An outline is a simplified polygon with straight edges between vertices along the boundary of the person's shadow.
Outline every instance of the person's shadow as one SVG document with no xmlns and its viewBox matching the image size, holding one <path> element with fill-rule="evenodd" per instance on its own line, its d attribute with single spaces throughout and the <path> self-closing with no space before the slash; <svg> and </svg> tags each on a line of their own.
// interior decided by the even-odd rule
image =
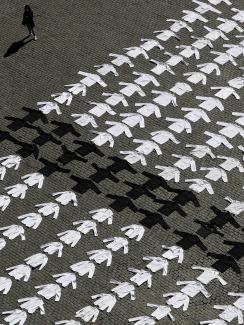
<svg viewBox="0 0 244 325">
<path fill-rule="evenodd" d="M 33 39 L 26 40 L 30 37 L 28 36 L 27 36 L 22 39 L 23 40 L 17 41 L 15 42 L 10 45 L 10 46 L 7 50 L 3 57 L 5 58 L 10 56 L 10 55 L 14 54 L 19 51 L 20 47 L 21 48 L 33 40 Z"/>
</svg>

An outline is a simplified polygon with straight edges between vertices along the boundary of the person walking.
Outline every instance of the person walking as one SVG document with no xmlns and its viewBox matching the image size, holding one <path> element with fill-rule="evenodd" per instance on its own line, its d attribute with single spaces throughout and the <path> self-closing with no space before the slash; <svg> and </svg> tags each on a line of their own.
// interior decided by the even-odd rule
<svg viewBox="0 0 244 325">
<path fill-rule="evenodd" d="M 34 31 L 34 27 L 35 27 L 33 16 L 33 12 L 29 5 L 25 5 L 23 17 L 22 24 L 25 26 L 27 26 L 29 32 L 29 36 L 33 35 L 34 36 L 34 40 L 37 40 L 37 37 Z"/>
</svg>

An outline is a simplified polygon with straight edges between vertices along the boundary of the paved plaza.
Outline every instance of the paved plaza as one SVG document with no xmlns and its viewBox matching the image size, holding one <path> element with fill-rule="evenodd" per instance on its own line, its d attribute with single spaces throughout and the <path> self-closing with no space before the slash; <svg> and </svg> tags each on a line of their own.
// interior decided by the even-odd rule
<svg viewBox="0 0 244 325">
<path fill-rule="evenodd" d="M 43 1 L 31 0 L 29 4 L 34 13 L 36 40 L 28 36 L 28 30 L 21 23 L 25 2 L 3 0 L 0 14 L 1 46 L 0 70 L 2 83 L 0 100 L 1 114 L 0 187 L 0 324 L 40 325 L 59 324 L 76 325 L 95 322 L 100 325 L 128 324 L 147 325 L 176 323 L 184 325 L 207 324 L 243 324 L 244 300 L 243 272 L 244 268 L 244 111 L 243 107 L 244 85 L 243 71 L 244 61 L 244 20 L 244 4 L 242 0 L 204 0 L 200 1 L 180 0 L 56 0 Z"/>
</svg>

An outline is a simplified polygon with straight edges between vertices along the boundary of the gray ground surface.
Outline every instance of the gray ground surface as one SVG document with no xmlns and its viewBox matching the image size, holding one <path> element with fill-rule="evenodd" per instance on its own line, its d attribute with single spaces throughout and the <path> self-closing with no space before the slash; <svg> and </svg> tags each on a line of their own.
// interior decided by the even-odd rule
<svg viewBox="0 0 244 325">
<path fill-rule="evenodd" d="M 35 1 L 28 2 L 34 10 L 38 42 L 32 41 L 8 58 L 2 58 L 11 43 L 21 40 L 27 34 L 21 23 L 24 1 L 3 1 L 0 14 L 1 48 L 0 68 L 2 81 L 0 98 L 1 116 L 1 129 L 6 131 L 9 123 L 6 117 L 24 117 L 23 106 L 35 108 L 36 101 L 49 100 L 50 94 L 63 90 L 63 85 L 79 81 L 78 70 L 92 71 L 93 65 L 107 62 L 109 53 L 121 53 L 122 48 L 138 44 L 141 37 L 151 37 L 154 30 L 163 29 L 168 26 L 167 18 L 179 18 L 183 9 L 195 8 L 189 1 L 128 0 L 86 1 L 81 0 L 59 1 L 50 0 L 45 2 Z M 46 316 L 41 316 L 37 313 L 28 317 L 26 324 L 54 324 L 54 321 L 74 318 L 75 312 L 82 307 L 91 303 L 90 295 L 106 291 L 112 288 L 109 279 L 129 280 L 128 267 L 145 268 L 142 257 L 146 255 L 156 256 L 161 253 L 161 244 L 174 245 L 180 238 L 172 232 L 176 229 L 193 233 L 200 227 L 192 221 L 196 217 L 208 221 L 213 214 L 210 208 L 213 204 L 221 210 L 226 206 L 224 195 L 233 193 L 233 198 L 242 200 L 241 185 L 243 181 L 238 173 L 233 172 L 229 179 L 230 186 L 226 189 L 221 182 L 214 186 L 216 195 L 212 196 L 205 194 L 197 195 L 201 206 L 197 208 L 190 202 L 183 208 L 188 216 L 184 218 L 173 212 L 167 220 L 171 229 L 166 231 L 159 224 L 147 230 L 142 242 L 130 242 L 130 252 L 127 256 L 119 252 L 115 253 L 111 268 L 99 266 L 93 279 L 79 278 L 77 289 L 63 288 L 61 302 L 46 301 Z M 118 174 L 119 184 L 106 180 L 98 185 L 102 193 L 98 195 L 89 190 L 83 195 L 78 194 L 79 207 L 62 206 L 58 221 L 47 217 L 36 232 L 27 228 L 27 240 L 23 242 L 19 240 L 8 241 L 6 249 L 1 252 L 0 275 L 4 277 L 6 267 L 21 264 L 24 258 L 40 251 L 40 245 L 56 239 L 56 234 L 65 230 L 73 228 L 72 222 L 88 216 L 88 210 L 108 206 L 112 201 L 105 196 L 109 194 L 125 195 L 129 188 L 123 181 L 127 180 L 139 184 L 148 179 L 140 173 L 146 169 L 135 164 L 135 169 L 138 173 L 133 175 L 125 171 Z M 44 270 L 32 272 L 32 279 L 28 283 L 13 281 L 13 287 L 9 294 L 0 298 L 0 312 L 17 308 L 17 298 L 33 296 L 37 293 L 33 286 L 52 282 L 52 274 L 67 272 L 70 264 L 86 259 L 86 251 L 103 247 L 102 239 L 120 234 L 120 227 L 134 223 L 142 219 L 142 215 L 133 213 L 129 208 L 115 215 L 113 225 L 99 224 L 99 237 L 89 236 L 73 248 L 65 247 L 62 259 L 52 256 Z M 111 314 L 100 313 L 97 324 L 127 324 L 127 318 L 143 315 L 149 315 L 150 311 L 146 306 L 146 302 L 157 303 L 164 302 L 162 293 L 177 291 L 176 280 L 193 280 L 198 273 L 190 269 L 193 264 L 208 266 L 215 262 L 196 246 L 186 251 L 184 264 L 180 266 L 174 262 L 170 264 L 168 277 L 162 277 L 161 273 L 154 274 L 152 290 L 143 286 L 138 288 L 136 302 L 125 299 L 119 301 Z M 4 226 L 16 223 L 16 216 L 35 210 L 34 204 L 52 201 L 51 193 L 71 189 L 76 183 L 69 178 L 70 174 L 87 178 L 94 172 L 93 161 L 105 168 L 112 163 L 106 157 L 118 155 L 119 150 L 134 147 L 130 140 L 123 138 L 113 150 L 103 146 L 101 150 L 105 155 L 102 159 L 93 154 L 89 155 L 89 162 L 85 164 L 75 161 L 64 166 L 72 171 L 68 174 L 56 173 L 46 178 L 45 185 L 42 190 L 33 188 L 29 191 L 25 200 L 15 199 L 6 211 L 1 214 L 0 226 Z M 211 307 L 215 304 L 226 304 L 233 301 L 226 296 L 228 291 L 244 291 L 242 277 L 229 270 L 223 274 L 229 286 L 223 287 L 217 282 L 211 283 L 208 288 L 212 295 L 208 300 L 200 295 L 194 298 L 187 312 L 173 310 L 176 318 L 175 323 L 187 325 L 198 324 L 200 320 L 217 318 L 218 313 Z M 36 123 L 49 133 L 55 128 L 51 122 L 55 120 L 71 123 L 70 114 L 79 112 L 88 107 L 83 98 L 77 95 L 70 108 L 63 107 L 62 116 L 48 115 L 48 124 Z M 6 178 L 1 184 L 1 188 L 17 183 L 22 175 L 37 171 L 43 164 L 29 157 L 24 160 L 18 172 L 10 170 Z M 221 77 L 209 77 L 210 85 L 225 85 L 226 81 L 237 75 L 241 75 L 237 68 L 227 65 L 223 65 Z M 214 234 L 203 240 L 209 252 L 226 253 L 230 248 L 223 244 L 223 239 Z M 50 143 L 41 147 L 40 156 L 54 162 L 62 153 L 60 146 Z M 193 92 L 178 105 L 192 107 L 195 103 L 195 93 L 205 95 L 210 94 L 209 87 L 195 86 Z M 229 120 L 231 110 L 241 111 L 243 102 L 229 99 L 224 102 L 226 110 L 221 113 L 221 120 Z M 22 128 L 10 134 L 22 141 L 30 143 L 37 135 L 35 130 Z M 222 229 L 226 240 L 243 241 L 243 232 L 229 225 Z M 175 83 L 187 68 L 177 66 L 177 75 L 165 80 L 163 75 L 159 78 L 162 88 Z M 1 156 L 14 153 L 20 148 L 9 141 L 2 141 L 1 146 Z M 133 202 L 138 206 L 153 211 L 156 205 L 145 195 Z M 88 94 L 87 98 L 95 101 L 101 99 L 101 89 L 95 86 Z M 71 149 L 75 149 L 74 136 L 66 135 L 60 141 Z M 132 80 L 130 68 L 121 68 L 120 81 Z M 155 191 L 156 195 L 167 199 L 172 198 L 176 195 L 161 188 Z M 157 174 L 153 166 L 158 163 L 157 156 L 152 155 L 146 171 Z M 206 125 L 200 125 L 200 128 L 194 130 L 194 142 L 199 142 Z M 82 141 L 88 141 L 91 137 L 87 129 L 75 128 L 80 132 Z M 166 164 L 171 149 L 168 143 L 160 163 Z M 109 89 L 115 91 L 119 89 L 113 78 L 107 77 Z M 167 123 L 152 120 L 148 126 L 151 131 L 157 129 L 160 122 L 166 127 Z M 137 68 L 140 72 L 148 68 L 144 60 L 137 59 Z M 202 24 L 194 24 L 194 35 L 201 35 Z M 210 60 L 209 50 L 204 50 L 201 63 Z M 175 39 L 167 43 L 167 49 L 173 50 L 178 43 Z M 216 26 L 215 15 L 209 15 L 209 26 Z M 188 44 L 190 35 L 182 33 L 182 44 Z M 139 138 L 145 136 L 145 131 L 137 129 L 135 137 Z M 228 7 L 223 5 L 223 16 L 231 16 Z M 216 41 L 214 50 L 221 50 L 223 42 Z M 218 113 L 211 113 L 212 122 L 219 120 Z M 243 8 L 242 0 L 235 0 L 235 7 Z M 151 57 L 160 58 L 160 53 L 153 50 Z M 197 63 L 193 62 L 187 69 L 191 72 Z M 187 188 L 183 182 L 173 188 Z M 233 152 L 241 159 L 241 153 L 235 148 Z M 244 268 L 244 259 L 238 261 L 240 268 Z M 190 137 L 186 135 L 183 143 L 190 142 Z M 172 114 L 172 108 L 167 108 L 165 114 Z M 207 158 L 204 164 L 208 165 L 212 162 Z M 239 216 L 238 221 L 243 227 L 244 223 Z M 184 152 L 184 147 L 179 145 L 178 150 Z M 214 132 L 214 123 L 208 128 Z M 171 323 L 166 318 L 162 323 Z M 243 59 L 238 60 L 240 67 Z M 185 178 L 190 177 L 186 171 Z M 227 154 L 228 150 L 220 153 Z"/>
</svg>

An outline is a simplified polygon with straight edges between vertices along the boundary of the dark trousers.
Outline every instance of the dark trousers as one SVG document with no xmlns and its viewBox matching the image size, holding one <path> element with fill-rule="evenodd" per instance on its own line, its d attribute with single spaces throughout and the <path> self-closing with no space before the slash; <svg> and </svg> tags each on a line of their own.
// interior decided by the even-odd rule
<svg viewBox="0 0 244 325">
<path fill-rule="evenodd" d="M 33 27 L 29 24 L 25 25 L 27 26 L 30 36 L 31 35 L 35 36 L 34 27 Z"/>
</svg>

